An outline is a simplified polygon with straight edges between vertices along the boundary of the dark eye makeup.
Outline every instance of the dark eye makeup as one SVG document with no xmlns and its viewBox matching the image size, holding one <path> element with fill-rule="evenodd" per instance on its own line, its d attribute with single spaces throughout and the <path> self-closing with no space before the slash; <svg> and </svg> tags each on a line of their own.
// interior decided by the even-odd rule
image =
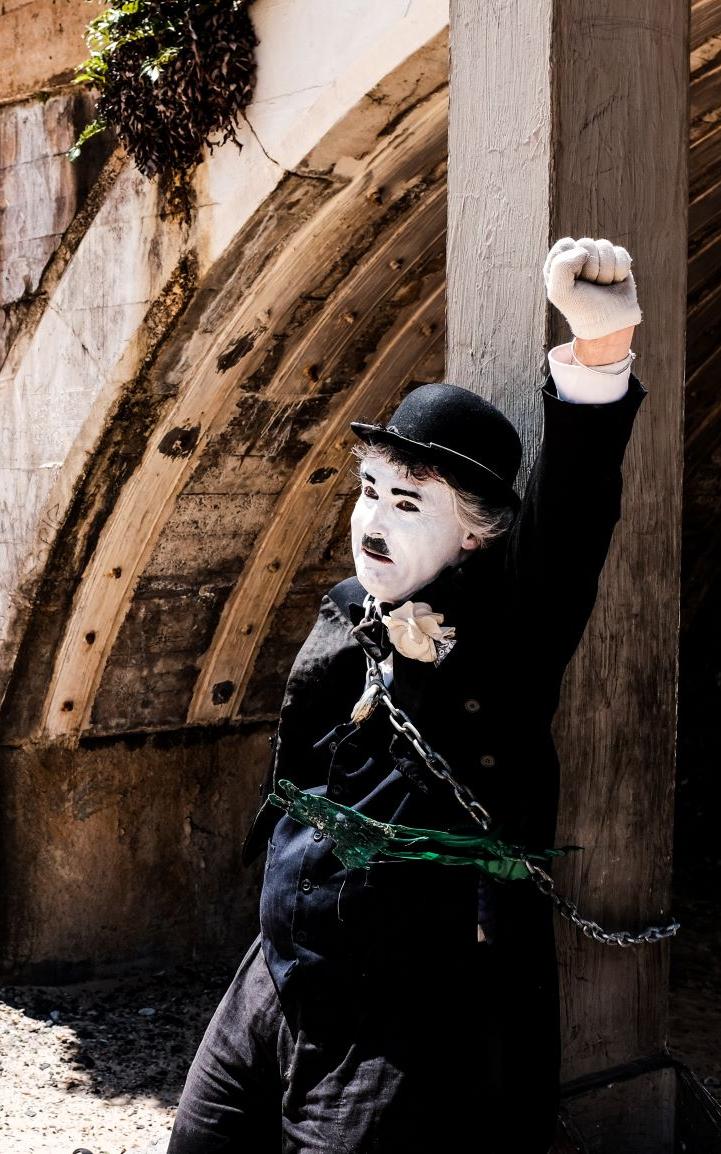
<svg viewBox="0 0 721 1154">
<path fill-rule="evenodd" d="M 372 500 L 379 500 L 378 495 L 371 485 L 367 483 L 367 479 L 362 479 L 362 491 L 363 495 Z M 405 499 L 404 499 L 397 502 L 396 507 L 402 511 L 413 512 L 419 512 L 418 506 Z"/>
</svg>

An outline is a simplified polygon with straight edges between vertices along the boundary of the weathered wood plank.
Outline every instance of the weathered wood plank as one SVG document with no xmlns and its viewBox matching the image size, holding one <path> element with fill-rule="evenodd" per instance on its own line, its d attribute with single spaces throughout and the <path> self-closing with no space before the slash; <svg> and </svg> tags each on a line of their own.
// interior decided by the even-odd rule
<svg viewBox="0 0 721 1154">
<path fill-rule="evenodd" d="M 703 438 L 717 435 L 714 427 L 721 414 L 721 399 L 718 388 L 718 349 L 714 346 L 710 354 L 704 359 L 694 358 L 693 371 L 689 372 L 686 384 L 688 415 L 685 444 L 687 456 L 687 468 L 692 470 L 696 462 L 697 444 Z M 702 408 L 699 398 L 707 398 L 707 404 Z"/>
<path fill-rule="evenodd" d="M 456 86 L 451 98 L 449 129 L 447 379 L 470 386 L 500 405 L 526 433 L 530 452 L 540 416 L 534 386 L 542 381 L 545 321 L 541 272 L 549 234 L 548 173 L 551 155 L 548 79 L 552 11 L 548 0 L 478 6 L 473 0 L 451 0 L 451 70 Z"/>
<path fill-rule="evenodd" d="M 693 51 L 699 47 L 711 37 L 721 34 L 721 0 L 696 0 L 691 6 L 690 29 L 690 50 Z"/>
<path fill-rule="evenodd" d="M 688 275 L 688 289 L 689 295 L 696 294 L 711 281 L 716 280 L 721 269 L 721 235 L 717 234 L 711 237 L 698 249 L 694 253 L 689 260 Z"/>
<path fill-rule="evenodd" d="M 674 1143 L 676 1094 L 676 1071 L 668 1068 L 651 1071 L 635 1078 L 614 1082 L 568 1100 L 563 1104 L 578 1131 L 587 1139 L 587 1150 L 596 1154 L 622 1151 L 637 1154 L 675 1154 L 676 1147 Z"/>
<path fill-rule="evenodd" d="M 717 284 L 691 307 L 688 313 L 687 328 L 689 347 L 693 349 L 694 364 L 697 364 L 709 357 L 721 343 L 721 284 Z M 692 413 L 690 419 L 696 419 Z"/>
<path fill-rule="evenodd" d="M 706 71 L 691 82 L 690 89 L 690 113 L 691 121 L 721 107 L 721 64 L 719 66 Z"/>
<path fill-rule="evenodd" d="M 689 244 L 696 244 L 704 234 L 717 226 L 718 220 L 721 215 L 721 179 L 718 179 L 698 193 L 689 203 Z"/>
<path fill-rule="evenodd" d="M 614 539 L 596 610 L 567 679 L 557 733 L 564 771 L 559 838 L 590 847 L 558 870 L 559 880 L 591 915 L 614 926 L 663 921 L 668 917 L 676 686 L 684 317 L 685 313 L 688 13 L 686 0 L 659 5 L 653 0 L 534 0 L 480 7 L 472 0 L 453 0 L 451 11 L 451 108 L 449 182 L 448 348 L 449 376 L 501 402 L 522 427 L 529 452 L 535 450 L 541 428 L 532 390 L 541 383 L 545 309 L 541 268 L 549 240 L 564 235 L 604 235 L 630 247 L 646 316 L 637 338 L 638 370 L 651 391 L 629 452 L 624 520 Z M 561 923 L 559 927 L 567 1076 L 619 1063 L 660 1047 L 664 1039 L 667 950 L 658 946 L 619 954 L 583 940 Z M 554 341 L 565 328 L 552 319 Z"/>
<path fill-rule="evenodd" d="M 561 0 L 556 9 L 555 69 L 556 135 L 553 235 L 588 233 L 612 237 L 631 250 L 645 317 L 633 344 L 639 355 L 636 370 L 650 391 L 638 420 L 626 462 L 624 509 L 603 577 L 599 599 L 583 644 L 569 671 L 556 731 L 565 770 L 559 835 L 575 837 L 588 851 L 559 872 L 559 879 L 607 924 L 637 926 L 669 920 L 679 601 L 684 343 L 686 292 L 688 9 L 686 1 L 622 0 Z M 616 954 L 579 938 L 564 925 L 558 940 L 566 992 L 567 1066 L 584 1071 L 658 1050 L 664 1042 L 668 949 L 662 945 Z M 610 65 L 591 70 L 590 62 L 602 56 Z"/>
<path fill-rule="evenodd" d="M 718 125 L 693 142 L 689 151 L 689 186 L 690 196 L 695 199 L 712 181 L 716 181 L 721 173 L 721 125 Z"/>
</svg>

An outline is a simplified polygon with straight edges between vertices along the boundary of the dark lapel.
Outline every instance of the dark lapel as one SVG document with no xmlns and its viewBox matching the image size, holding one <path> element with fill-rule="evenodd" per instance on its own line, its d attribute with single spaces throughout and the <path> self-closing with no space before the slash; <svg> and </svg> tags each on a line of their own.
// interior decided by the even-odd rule
<svg viewBox="0 0 721 1154">
<path fill-rule="evenodd" d="M 502 574 L 505 542 L 501 538 L 485 549 L 474 551 L 462 565 L 445 571 L 434 583 L 414 596 L 413 601 L 426 601 L 435 612 L 444 613 L 444 625 L 453 625 L 456 631 L 456 644 L 437 664 L 426 664 L 401 658 L 404 671 L 407 666 L 420 666 L 424 672 L 410 671 L 410 677 L 416 690 L 415 705 L 421 715 L 433 707 L 434 699 L 443 699 L 454 684 L 463 678 L 465 669 L 479 671 L 485 655 L 495 648 L 490 637 L 500 625 L 502 608 L 499 602 L 499 584 Z"/>
</svg>

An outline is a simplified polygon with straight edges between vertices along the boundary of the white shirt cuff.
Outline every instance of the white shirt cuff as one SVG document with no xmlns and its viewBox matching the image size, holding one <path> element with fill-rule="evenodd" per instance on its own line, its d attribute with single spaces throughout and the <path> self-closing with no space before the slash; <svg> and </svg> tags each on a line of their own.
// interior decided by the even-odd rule
<svg viewBox="0 0 721 1154">
<path fill-rule="evenodd" d="M 616 362 L 608 365 L 591 367 L 572 363 L 571 350 L 572 342 L 554 347 L 548 352 L 549 365 L 559 398 L 570 403 L 607 403 L 618 400 L 627 393 L 631 368 L 630 363 L 624 372 L 618 372 L 625 361 Z"/>
</svg>

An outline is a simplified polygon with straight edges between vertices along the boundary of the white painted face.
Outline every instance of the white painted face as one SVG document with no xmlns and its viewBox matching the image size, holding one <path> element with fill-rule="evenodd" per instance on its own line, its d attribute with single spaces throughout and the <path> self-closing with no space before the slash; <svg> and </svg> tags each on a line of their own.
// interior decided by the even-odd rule
<svg viewBox="0 0 721 1154">
<path fill-rule="evenodd" d="M 444 482 L 434 479 L 416 480 L 406 475 L 406 471 L 377 458 L 364 458 L 360 466 L 361 492 L 351 518 L 352 549 L 358 578 L 365 589 L 380 601 L 400 603 L 427 585 L 447 567 L 459 564 L 466 551 L 477 547 L 479 540 L 463 528 L 456 514 L 451 490 Z"/>
</svg>

